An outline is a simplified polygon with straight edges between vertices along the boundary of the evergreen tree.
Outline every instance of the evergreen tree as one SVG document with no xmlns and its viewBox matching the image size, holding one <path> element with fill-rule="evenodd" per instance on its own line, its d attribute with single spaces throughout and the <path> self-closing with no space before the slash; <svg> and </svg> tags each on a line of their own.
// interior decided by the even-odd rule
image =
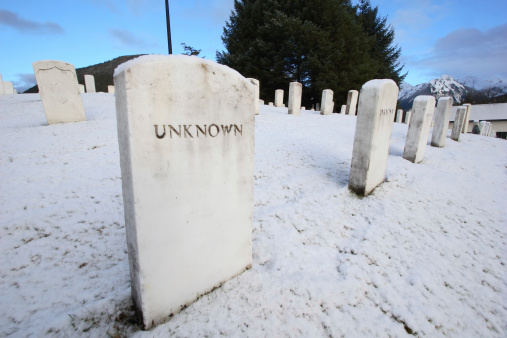
<svg viewBox="0 0 507 338">
<path fill-rule="evenodd" d="M 182 52 L 182 54 L 190 56 L 200 56 L 198 55 L 202 52 L 201 51 L 200 49 L 196 49 L 192 47 L 185 44 L 186 43 L 181 43 L 185 51 L 183 54 Z"/>
</svg>

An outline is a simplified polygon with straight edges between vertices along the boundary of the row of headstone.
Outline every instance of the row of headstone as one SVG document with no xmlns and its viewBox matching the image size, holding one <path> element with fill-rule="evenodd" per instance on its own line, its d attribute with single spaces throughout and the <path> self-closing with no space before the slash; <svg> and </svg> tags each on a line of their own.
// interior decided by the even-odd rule
<svg viewBox="0 0 507 338">
<path fill-rule="evenodd" d="M 473 124 L 473 128 L 472 133 L 475 134 L 486 136 L 491 136 L 496 137 L 496 131 L 492 129 L 492 123 L 487 121 L 474 121 Z"/>
<path fill-rule="evenodd" d="M 0 95 L 10 95 L 17 94 L 17 90 L 13 87 L 13 83 L 10 81 L 3 81 L 1 74 L 0 75 Z"/>
</svg>

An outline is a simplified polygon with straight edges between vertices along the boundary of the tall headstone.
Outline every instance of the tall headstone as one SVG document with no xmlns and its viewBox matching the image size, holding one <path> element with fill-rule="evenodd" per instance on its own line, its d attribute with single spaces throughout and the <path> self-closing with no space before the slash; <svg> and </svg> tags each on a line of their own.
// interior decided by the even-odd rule
<svg viewBox="0 0 507 338">
<path fill-rule="evenodd" d="M 0 75 L 0 95 L 4 95 L 5 93 L 4 86 L 1 74 Z"/>
<path fill-rule="evenodd" d="M 388 154 L 398 96 L 398 88 L 396 84 L 393 80 L 384 79 L 382 80 L 373 80 L 369 81 L 362 86 L 361 93 L 359 100 L 358 113 L 355 132 L 350 176 L 349 181 L 349 189 L 362 196 L 366 196 L 377 186 L 384 181 Z"/>
<path fill-rule="evenodd" d="M 357 90 L 350 90 L 348 93 L 347 101 L 347 105 L 346 114 L 349 115 L 356 115 L 356 110 L 358 98 L 358 94 L 359 94 Z"/>
<path fill-rule="evenodd" d="M 115 92 L 115 87 L 112 85 L 108 85 L 108 93 L 110 93 L 114 94 Z"/>
<path fill-rule="evenodd" d="M 298 82 L 291 82 L 289 85 L 288 111 L 288 114 L 295 115 L 300 115 L 301 109 L 302 88 L 302 84 Z"/>
<path fill-rule="evenodd" d="M 486 121 L 480 121 L 479 125 L 480 129 L 480 135 L 484 135 L 486 126 Z"/>
<path fill-rule="evenodd" d="M 84 75 L 85 85 L 87 94 L 88 93 L 96 93 L 96 89 L 95 85 L 94 76 L 92 75 Z"/>
<path fill-rule="evenodd" d="M 403 110 L 402 109 L 398 109 L 396 115 L 396 121 L 397 123 L 401 123 L 402 121 L 403 114 Z"/>
<path fill-rule="evenodd" d="M 259 115 L 259 105 L 260 89 L 260 85 L 259 80 L 252 78 L 246 78 L 254 85 L 255 105 L 255 115 Z"/>
<path fill-rule="evenodd" d="M 466 115 L 466 112 L 467 108 L 465 107 L 459 107 L 456 112 L 456 113 L 451 134 L 451 139 L 455 141 L 459 141 L 462 133 L 462 130 Z"/>
<path fill-rule="evenodd" d="M 340 114 L 345 114 L 346 112 L 346 108 L 347 106 L 346 105 L 342 105 L 340 110 Z"/>
<path fill-rule="evenodd" d="M 492 128 L 492 124 L 490 123 L 489 125 L 488 132 L 487 136 L 491 136 L 493 129 Z"/>
<path fill-rule="evenodd" d="M 321 102 L 322 102 L 321 110 L 321 114 L 324 115 L 331 115 L 333 112 L 334 105 L 333 98 L 333 92 L 330 88 L 325 90 L 324 91 L 323 89 Z"/>
<path fill-rule="evenodd" d="M 39 61 L 33 63 L 33 68 L 43 105 L 48 124 L 85 121 L 86 119 L 83 103 L 79 91 L 77 78 L 74 66 L 72 64 L 60 61 L 47 60 Z"/>
<path fill-rule="evenodd" d="M 407 124 L 411 123 L 410 122 L 412 112 L 413 111 L 409 110 L 405 113 L 405 119 L 404 123 Z"/>
<path fill-rule="evenodd" d="M 123 194 L 132 294 L 135 306 L 141 314 L 146 329 L 163 322 L 199 297 L 250 267 L 252 263 L 251 239 L 253 207 L 254 139 L 255 96 L 252 84 L 234 70 L 211 61 L 183 55 L 161 56 L 148 55 L 139 57 L 120 66 L 115 71 L 114 81 Z"/>
<path fill-rule="evenodd" d="M 81 84 L 79 84 L 78 86 L 79 90 L 80 95 L 81 94 L 85 93 L 85 86 Z"/>
<path fill-rule="evenodd" d="M 275 107 L 283 107 L 284 105 L 283 101 L 284 95 L 284 90 L 280 89 L 277 89 L 275 92 L 275 103 L 274 101 Z"/>
<path fill-rule="evenodd" d="M 416 97 L 413 103 L 412 114 L 411 120 L 408 129 L 403 156 L 406 159 L 414 163 L 418 163 L 423 160 L 434 111 L 435 105 L 435 97 L 427 95 L 422 95 Z"/>
<path fill-rule="evenodd" d="M 444 147 L 446 139 L 449 122 L 453 101 L 452 97 L 441 97 L 438 101 L 436 110 L 432 136 L 431 142 L 431 146 L 436 147 Z"/>
<path fill-rule="evenodd" d="M 462 133 L 468 133 L 469 123 L 472 106 L 471 104 L 463 104 L 463 106 L 467 109 L 464 121 L 464 124 L 462 129 Z"/>
<path fill-rule="evenodd" d="M 5 95 L 12 95 L 14 94 L 14 90 L 13 83 L 9 81 L 3 81 L 4 91 Z"/>
</svg>

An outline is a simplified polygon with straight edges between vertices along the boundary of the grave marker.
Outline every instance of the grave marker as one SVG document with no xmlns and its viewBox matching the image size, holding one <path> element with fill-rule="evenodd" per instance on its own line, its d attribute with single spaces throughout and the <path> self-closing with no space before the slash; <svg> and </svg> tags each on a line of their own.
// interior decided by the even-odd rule
<svg viewBox="0 0 507 338">
<path fill-rule="evenodd" d="M 468 133 L 469 123 L 470 116 L 471 112 L 472 106 L 471 104 L 464 104 L 462 105 L 467 108 L 466 113 L 464 121 L 464 124 L 462 129 L 462 133 Z"/>
<path fill-rule="evenodd" d="M 0 75 L 0 95 L 4 95 L 5 93 L 4 86 L 1 74 Z"/>
<path fill-rule="evenodd" d="M 411 123 L 410 122 L 412 111 L 410 110 L 406 112 L 405 115 L 405 119 L 404 123 L 407 124 Z"/>
<path fill-rule="evenodd" d="M 273 102 L 269 102 L 268 105 L 269 106 L 274 106 Z"/>
<path fill-rule="evenodd" d="M 79 93 L 81 94 L 85 93 L 85 86 L 81 84 L 80 83 L 78 87 L 79 89 Z"/>
<path fill-rule="evenodd" d="M 333 91 L 329 89 L 325 89 L 327 90 L 323 90 L 321 102 L 322 102 L 321 113 L 323 115 L 331 115 L 333 112 L 334 105 L 333 98 Z"/>
<path fill-rule="evenodd" d="M 110 93 L 114 94 L 115 92 L 115 87 L 112 85 L 108 85 L 108 93 Z"/>
<path fill-rule="evenodd" d="M 259 105 L 264 105 L 264 100 L 259 99 L 259 101 L 258 99 Z"/>
<path fill-rule="evenodd" d="M 465 120 L 467 107 L 459 107 L 456 112 L 456 114 L 451 134 L 451 139 L 455 141 L 459 141 L 464 122 Z"/>
<path fill-rule="evenodd" d="M 342 105 L 340 110 L 340 114 L 345 114 L 346 112 L 346 108 L 347 106 L 346 105 Z"/>
<path fill-rule="evenodd" d="M 96 89 L 95 85 L 94 76 L 92 75 L 84 75 L 84 78 L 86 90 L 87 93 L 96 93 Z"/>
<path fill-rule="evenodd" d="M 13 95 L 14 93 L 13 83 L 9 81 L 3 81 L 4 91 L 5 95 Z"/>
<path fill-rule="evenodd" d="M 291 82 L 289 86 L 289 93 L 288 110 L 288 114 L 295 115 L 300 115 L 301 108 L 302 88 L 302 84 L 298 82 Z"/>
<path fill-rule="evenodd" d="M 423 160 L 434 111 L 435 105 L 435 99 L 433 96 L 425 95 L 421 95 L 416 97 L 413 103 L 412 114 L 411 120 L 408 129 L 403 156 L 406 159 L 414 163 L 418 163 Z"/>
<path fill-rule="evenodd" d="M 431 142 L 431 146 L 436 147 L 444 147 L 446 139 L 449 122 L 453 101 L 452 97 L 441 97 L 438 101 L 436 110 L 435 115 L 435 121 L 433 129 L 432 137 Z"/>
<path fill-rule="evenodd" d="M 82 100 L 80 94 L 75 69 L 72 64 L 60 61 L 45 60 L 33 62 L 33 68 L 43 105 L 48 124 L 63 123 L 85 121 L 86 117 Z"/>
<path fill-rule="evenodd" d="M 275 101 L 274 103 L 276 107 L 283 107 L 284 103 L 283 104 L 284 92 L 282 89 L 277 89 L 275 92 Z"/>
<path fill-rule="evenodd" d="M 396 115 L 396 121 L 397 123 L 401 123 L 402 121 L 403 111 L 402 109 L 398 109 Z"/>
<path fill-rule="evenodd" d="M 349 181 L 349 189 L 359 195 L 366 196 L 377 186 L 384 181 L 389 147 L 394 122 L 394 118 L 398 96 L 398 88 L 396 84 L 393 80 L 384 79 L 382 80 L 373 80 L 369 81 L 362 86 L 358 109 L 358 114 L 355 132 L 350 176 Z"/>
<path fill-rule="evenodd" d="M 346 114 L 349 115 L 356 115 L 356 110 L 358 98 L 358 94 L 359 94 L 357 90 L 351 90 L 348 92 Z"/>
<path fill-rule="evenodd" d="M 255 91 L 254 89 L 255 101 L 255 115 L 259 115 L 259 103 L 260 91 L 260 87 L 259 80 L 252 78 L 246 78 L 254 85 Z"/>
<path fill-rule="evenodd" d="M 486 125 L 486 121 L 480 121 L 479 125 L 480 129 L 480 135 L 482 135 L 483 136 L 485 132 Z"/>
<path fill-rule="evenodd" d="M 254 88 L 249 81 L 230 68 L 205 59 L 181 55 L 160 56 L 148 55 L 132 60 L 116 68 L 114 79 L 123 194 L 132 291 L 135 306 L 142 315 L 145 330 L 163 322 L 199 297 L 250 267 L 252 262 L 251 240 L 253 205 L 254 142 Z"/>
</svg>

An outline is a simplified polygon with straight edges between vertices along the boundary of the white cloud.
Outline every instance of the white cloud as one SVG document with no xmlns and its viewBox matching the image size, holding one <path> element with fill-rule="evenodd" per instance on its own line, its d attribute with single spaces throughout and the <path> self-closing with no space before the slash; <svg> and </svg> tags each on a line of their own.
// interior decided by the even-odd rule
<svg viewBox="0 0 507 338">
<path fill-rule="evenodd" d="M 48 34 L 63 34 L 64 30 L 61 26 L 56 23 L 52 22 L 44 22 L 42 23 L 23 18 L 16 13 L 6 10 L 0 10 L 0 25 L 4 25 L 11 28 L 23 33 Z"/>
</svg>

